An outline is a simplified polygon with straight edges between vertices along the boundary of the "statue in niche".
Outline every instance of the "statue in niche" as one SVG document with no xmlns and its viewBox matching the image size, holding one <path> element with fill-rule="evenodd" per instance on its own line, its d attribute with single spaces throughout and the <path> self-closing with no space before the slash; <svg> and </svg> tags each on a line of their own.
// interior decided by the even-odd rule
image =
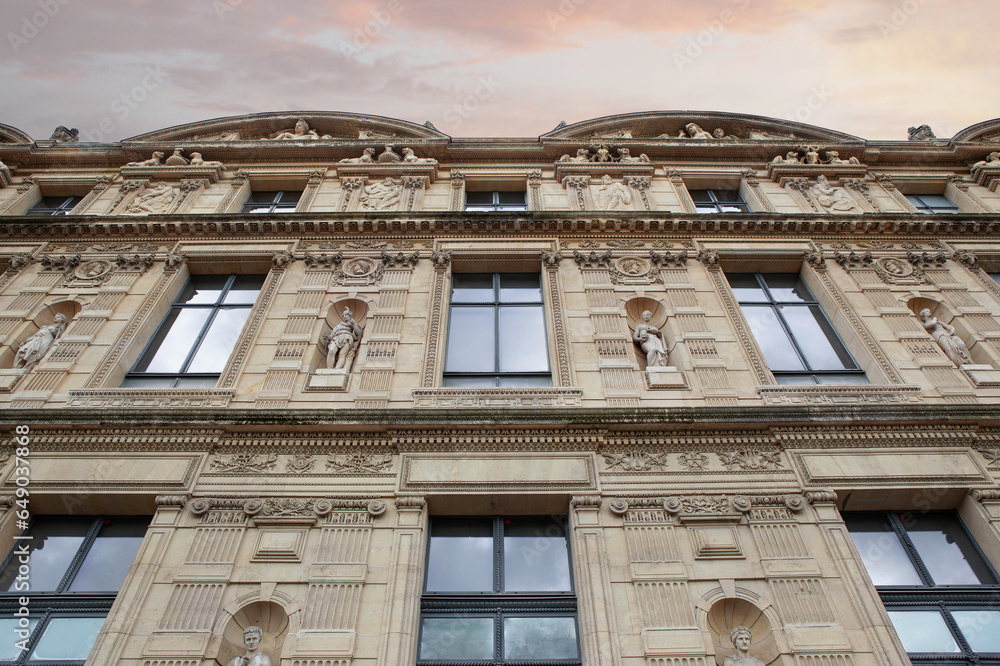
<svg viewBox="0 0 1000 666">
<path fill-rule="evenodd" d="M 686 139 L 691 138 L 691 139 L 710 140 L 715 138 L 708 132 L 704 130 L 698 125 L 692 122 L 685 125 L 684 129 L 680 130 L 676 138 Z"/>
<path fill-rule="evenodd" d="M 272 662 L 267 655 L 259 652 L 259 645 L 263 636 L 263 630 L 256 626 L 249 626 L 244 630 L 243 635 L 244 645 L 246 648 L 246 653 L 231 660 L 227 666 L 271 666 Z"/>
<path fill-rule="evenodd" d="M 360 157 L 354 158 L 344 158 L 338 161 L 340 163 L 375 163 L 375 147 L 369 147 L 364 149 L 363 153 Z"/>
<path fill-rule="evenodd" d="M 817 181 L 810 190 L 816 200 L 826 211 L 834 213 L 843 213 L 852 211 L 859 212 L 858 206 L 850 196 L 843 188 L 834 186 L 830 184 L 826 176 L 821 175 L 817 177 Z"/>
<path fill-rule="evenodd" d="M 147 189 L 128 206 L 125 213 L 132 214 L 161 214 L 166 212 L 176 197 L 177 193 L 175 189 L 164 183 L 161 184 L 151 189 Z"/>
<path fill-rule="evenodd" d="M 825 163 L 832 165 L 859 165 L 861 164 L 858 158 L 853 156 L 845 160 L 840 158 L 838 151 L 825 151 Z"/>
<path fill-rule="evenodd" d="M 62 314 L 56 314 L 53 324 L 41 327 L 38 331 L 20 344 L 14 358 L 14 368 L 29 368 L 42 359 L 65 330 L 67 326 L 67 318 Z"/>
<path fill-rule="evenodd" d="M 641 154 L 636 157 L 631 156 L 629 148 L 619 148 L 618 151 L 619 156 L 618 161 L 621 163 L 650 163 L 651 161 L 649 157 L 645 154 Z"/>
<path fill-rule="evenodd" d="M 337 324 L 331 331 L 322 338 L 327 350 L 327 369 L 339 369 L 350 372 L 354 360 L 362 338 L 363 330 L 359 324 L 354 320 L 353 314 L 346 306 L 341 316 L 343 321 Z"/>
<path fill-rule="evenodd" d="M 959 366 L 972 363 L 971 355 L 964 341 L 956 334 L 953 326 L 939 321 L 936 317 L 932 317 L 930 309 L 924 308 L 919 314 L 923 327 L 930 333 L 942 350 L 955 365 Z"/>
<path fill-rule="evenodd" d="M 575 158 L 566 153 L 558 159 L 559 162 L 589 162 L 590 158 L 589 149 L 585 148 L 581 148 L 577 150 Z"/>
<path fill-rule="evenodd" d="M 986 159 L 977 162 L 971 167 L 975 169 L 986 166 L 996 167 L 1000 167 L 1000 151 L 994 151 L 988 155 Z"/>
<path fill-rule="evenodd" d="M 400 201 L 402 193 L 402 187 L 392 177 L 387 177 L 381 181 L 374 183 L 365 187 L 359 198 L 363 208 L 369 210 L 386 210 L 394 206 Z"/>
<path fill-rule="evenodd" d="M 311 129 L 305 119 L 301 118 L 295 124 L 294 129 L 279 131 L 267 140 L 303 140 L 332 139 L 332 135 L 326 135 L 320 136 L 315 130 Z"/>
<path fill-rule="evenodd" d="M 184 166 L 189 164 L 189 160 L 182 155 L 184 148 L 175 148 L 171 156 L 165 160 L 165 165 L 170 166 Z"/>
<path fill-rule="evenodd" d="M 190 164 L 191 166 L 212 167 L 220 167 L 224 165 L 219 161 L 208 161 L 204 160 L 200 152 L 191 152 Z"/>
<path fill-rule="evenodd" d="M 724 658 L 723 666 L 765 666 L 761 660 L 749 655 L 749 650 L 751 646 L 752 636 L 751 630 L 745 626 L 740 625 L 734 628 L 730 634 L 730 638 L 737 652 Z"/>
<path fill-rule="evenodd" d="M 667 354 L 665 341 L 661 331 L 648 323 L 653 315 L 648 309 L 641 313 L 643 322 L 636 325 L 633 334 L 633 341 L 640 345 L 646 355 L 646 364 L 647 368 L 667 367 Z"/>
<path fill-rule="evenodd" d="M 797 151 L 793 150 L 788 152 L 787 152 L 785 158 L 779 155 L 772 159 L 772 163 L 777 164 L 802 164 Z"/>
<path fill-rule="evenodd" d="M 601 186 L 597 188 L 596 200 L 597 208 L 603 210 L 626 209 L 632 200 L 632 195 L 628 189 L 623 183 L 614 181 L 610 175 L 605 174 L 602 178 L 601 182 Z"/>
<path fill-rule="evenodd" d="M 152 167 L 161 166 L 161 161 L 164 157 L 164 153 L 160 151 L 155 151 L 149 159 L 141 161 L 127 163 L 126 166 L 131 167 Z"/>
</svg>

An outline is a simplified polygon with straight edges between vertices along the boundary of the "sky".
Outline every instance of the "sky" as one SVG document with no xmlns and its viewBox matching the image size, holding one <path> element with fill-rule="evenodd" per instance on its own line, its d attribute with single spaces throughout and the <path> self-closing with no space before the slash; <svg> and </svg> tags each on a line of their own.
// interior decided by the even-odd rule
<svg viewBox="0 0 1000 666">
<path fill-rule="evenodd" d="M 0 0 L 0 83 L 0 122 L 46 140 L 57 125 L 79 128 L 81 140 L 116 141 L 158 129 L 224 116 L 277 111 L 312 110 L 366 113 L 433 125 L 454 137 L 536 137 L 563 121 L 570 123 L 613 114 L 661 110 L 731 111 L 799 121 L 870 139 L 906 139 L 908 126 L 929 124 L 939 138 L 1000 115 L 1000 39 L 1000 2 L 993 0 L 297 0 Z"/>
</svg>

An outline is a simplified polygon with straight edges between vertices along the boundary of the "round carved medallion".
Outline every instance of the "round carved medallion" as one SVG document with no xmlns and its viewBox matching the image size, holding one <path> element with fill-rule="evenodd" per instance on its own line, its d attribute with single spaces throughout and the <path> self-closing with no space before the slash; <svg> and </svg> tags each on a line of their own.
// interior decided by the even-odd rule
<svg viewBox="0 0 1000 666">
<path fill-rule="evenodd" d="M 83 263 L 74 270 L 74 276 L 79 279 L 96 279 L 101 277 L 108 273 L 112 268 L 111 262 L 103 260 L 94 260 Z"/>
</svg>

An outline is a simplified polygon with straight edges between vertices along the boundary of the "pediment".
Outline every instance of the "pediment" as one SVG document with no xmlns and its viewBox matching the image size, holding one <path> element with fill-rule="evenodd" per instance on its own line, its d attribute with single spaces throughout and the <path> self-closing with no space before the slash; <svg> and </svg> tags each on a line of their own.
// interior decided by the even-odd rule
<svg viewBox="0 0 1000 666">
<path fill-rule="evenodd" d="M 589 140 L 644 139 L 668 139 L 685 140 L 679 135 L 691 122 L 710 134 L 722 129 L 721 136 L 717 141 L 811 141 L 826 142 L 858 142 L 863 140 L 858 137 L 797 122 L 743 114 L 696 111 L 657 111 L 603 117 L 562 126 L 540 136 L 544 139 L 585 139 Z M 699 141 L 688 137 L 688 141 Z"/>
<path fill-rule="evenodd" d="M 983 142 L 1000 143 L 1000 118 L 998 118 L 978 123 L 958 132 L 952 139 L 953 142 Z"/>
<path fill-rule="evenodd" d="M 433 128 L 401 120 L 369 115 L 328 112 L 299 111 L 295 112 L 267 113 L 225 117 L 167 128 L 129 138 L 125 142 L 178 142 L 187 141 L 210 142 L 257 141 L 261 140 L 298 142 L 302 140 L 291 138 L 285 139 L 275 138 L 284 133 L 293 134 L 300 119 L 305 120 L 309 130 L 321 139 L 336 141 L 354 141 L 368 139 L 381 142 L 400 139 L 447 139 L 448 136 Z"/>
<path fill-rule="evenodd" d="M 18 129 L 8 125 L 0 124 L 0 144 L 29 144 L 33 143 L 33 139 L 29 135 Z"/>
</svg>

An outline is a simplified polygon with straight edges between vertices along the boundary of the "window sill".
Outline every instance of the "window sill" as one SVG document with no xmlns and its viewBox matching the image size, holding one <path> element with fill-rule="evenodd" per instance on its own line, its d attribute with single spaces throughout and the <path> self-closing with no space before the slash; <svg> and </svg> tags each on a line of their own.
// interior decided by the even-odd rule
<svg viewBox="0 0 1000 666">
<path fill-rule="evenodd" d="M 766 404 L 773 405 L 828 405 L 885 404 L 916 403 L 922 401 L 920 385 L 887 385 L 879 386 L 864 384 L 851 384 L 839 385 L 827 384 L 825 385 L 792 385 L 758 386 L 756 391 Z"/>
<path fill-rule="evenodd" d="M 185 389 L 181 388 L 171 389 L 120 388 L 116 389 L 70 389 L 68 407 L 95 409 L 123 409 L 144 408 L 157 409 L 170 408 L 185 409 L 208 408 L 227 408 L 235 395 L 235 389 Z"/>
<path fill-rule="evenodd" d="M 530 387 L 522 388 L 411 388 L 415 408 L 521 408 L 578 407 L 582 405 L 583 389 L 578 387 Z"/>
</svg>

